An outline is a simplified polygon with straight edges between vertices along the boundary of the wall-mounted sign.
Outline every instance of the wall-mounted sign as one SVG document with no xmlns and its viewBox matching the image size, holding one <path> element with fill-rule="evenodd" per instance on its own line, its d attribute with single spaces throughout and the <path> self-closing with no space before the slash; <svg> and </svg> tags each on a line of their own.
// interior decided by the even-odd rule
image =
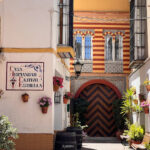
<svg viewBox="0 0 150 150">
<path fill-rule="evenodd" d="M 7 62 L 6 73 L 6 90 L 40 90 L 44 90 L 44 62 Z"/>
</svg>

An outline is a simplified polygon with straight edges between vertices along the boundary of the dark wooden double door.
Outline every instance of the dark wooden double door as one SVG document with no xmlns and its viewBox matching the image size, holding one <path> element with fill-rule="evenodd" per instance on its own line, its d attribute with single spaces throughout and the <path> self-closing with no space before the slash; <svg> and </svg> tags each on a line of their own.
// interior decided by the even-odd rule
<svg viewBox="0 0 150 150">
<path fill-rule="evenodd" d="M 116 129 L 115 124 L 115 122 L 113 117 L 112 106 L 112 102 L 117 99 L 117 94 L 109 87 L 103 84 L 93 84 L 88 86 L 80 93 L 79 97 L 86 99 L 89 103 L 88 110 L 85 116 L 87 120 L 87 124 L 88 126 L 87 130 L 87 134 L 92 137 L 96 136 L 101 137 L 108 137 L 115 136 Z"/>
</svg>

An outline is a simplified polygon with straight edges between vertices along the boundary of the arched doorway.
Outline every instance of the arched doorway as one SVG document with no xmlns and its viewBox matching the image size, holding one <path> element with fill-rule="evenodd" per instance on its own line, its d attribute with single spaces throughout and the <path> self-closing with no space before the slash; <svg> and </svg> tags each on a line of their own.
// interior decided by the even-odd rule
<svg viewBox="0 0 150 150">
<path fill-rule="evenodd" d="M 93 136 L 104 137 L 108 137 L 115 136 L 115 133 L 116 129 L 112 111 L 112 102 L 117 99 L 122 97 L 119 91 L 114 85 L 107 81 L 103 80 L 92 80 L 82 85 L 77 92 L 75 96 L 77 98 L 82 98 L 88 101 L 89 103 L 87 113 L 85 116 L 87 120 L 88 129 L 87 130 L 87 134 L 90 136 L 95 137 Z"/>
</svg>

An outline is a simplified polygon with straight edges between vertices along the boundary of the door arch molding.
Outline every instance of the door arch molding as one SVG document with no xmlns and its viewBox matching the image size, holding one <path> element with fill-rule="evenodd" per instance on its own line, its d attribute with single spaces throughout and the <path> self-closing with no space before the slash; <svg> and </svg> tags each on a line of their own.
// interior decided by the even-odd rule
<svg viewBox="0 0 150 150">
<path fill-rule="evenodd" d="M 81 86 L 77 91 L 75 95 L 75 98 L 79 97 L 80 94 L 84 89 L 85 88 L 90 85 L 98 83 L 98 84 L 102 84 L 106 85 L 114 90 L 118 97 L 119 98 L 123 97 L 122 96 L 120 92 L 117 87 L 108 81 L 100 79 L 94 79 L 96 80 L 91 80 L 87 82 L 82 85 Z"/>
</svg>

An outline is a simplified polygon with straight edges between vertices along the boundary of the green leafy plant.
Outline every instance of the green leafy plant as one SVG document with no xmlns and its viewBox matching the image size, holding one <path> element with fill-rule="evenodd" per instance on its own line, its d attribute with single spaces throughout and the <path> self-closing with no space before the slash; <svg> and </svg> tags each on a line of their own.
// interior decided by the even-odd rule
<svg viewBox="0 0 150 150">
<path fill-rule="evenodd" d="M 136 94 L 136 87 L 132 86 L 130 89 L 133 93 L 134 94 Z"/>
<path fill-rule="evenodd" d="M 4 116 L 0 116 L 0 149 L 5 150 L 14 150 L 15 148 L 14 149 L 15 143 L 13 142 L 13 138 L 14 139 L 18 138 L 17 131 L 17 129 L 15 128 L 13 128 L 12 123 L 8 121 L 8 117 L 7 117 L 3 115 Z"/>
<path fill-rule="evenodd" d="M 135 100 L 134 91 L 130 88 L 131 89 L 126 89 L 128 90 L 124 93 L 122 106 L 121 107 L 121 113 L 123 116 L 127 115 L 129 119 L 130 122 L 132 122 L 132 113 L 133 111 L 138 113 L 142 111 L 142 109 L 140 105 L 137 104 L 139 103 L 135 104 L 132 102 Z"/>
<path fill-rule="evenodd" d="M 117 99 L 113 101 L 112 105 L 113 107 L 112 106 L 113 115 L 117 129 L 119 130 L 123 130 L 125 126 L 125 120 L 126 116 L 123 116 L 121 113 L 121 108 L 123 101 L 121 99 Z"/>
<path fill-rule="evenodd" d="M 132 109 L 135 113 L 136 112 L 140 113 L 142 111 L 142 107 L 139 105 L 134 105 L 133 107 L 132 105 Z"/>
<path fill-rule="evenodd" d="M 128 135 L 130 140 L 138 141 L 142 141 L 144 136 L 144 130 L 141 126 L 136 124 L 131 124 L 133 125 L 130 125 L 127 135 Z"/>
<path fill-rule="evenodd" d="M 147 150 L 150 150 L 150 143 L 145 143 L 145 146 Z"/>
<path fill-rule="evenodd" d="M 76 99 L 71 99 L 71 113 L 74 114 L 79 113 L 79 121 L 81 122 L 81 126 L 82 125 L 86 124 L 86 120 L 87 122 L 85 115 L 87 111 L 88 105 L 89 105 L 88 101 L 82 98 L 74 98 Z"/>
<path fill-rule="evenodd" d="M 81 125 L 81 122 L 79 120 L 79 113 L 76 113 L 72 115 L 72 119 L 71 126 L 74 127 L 81 127 L 79 128 L 83 129 L 89 126 L 85 125 Z"/>
<path fill-rule="evenodd" d="M 121 108 L 121 114 L 125 115 L 131 112 L 132 110 L 132 106 L 133 92 L 131 89 L 127 89 L 126 93 L 124 93 L 123 100 L 124 100 Z"/>
</svg>

